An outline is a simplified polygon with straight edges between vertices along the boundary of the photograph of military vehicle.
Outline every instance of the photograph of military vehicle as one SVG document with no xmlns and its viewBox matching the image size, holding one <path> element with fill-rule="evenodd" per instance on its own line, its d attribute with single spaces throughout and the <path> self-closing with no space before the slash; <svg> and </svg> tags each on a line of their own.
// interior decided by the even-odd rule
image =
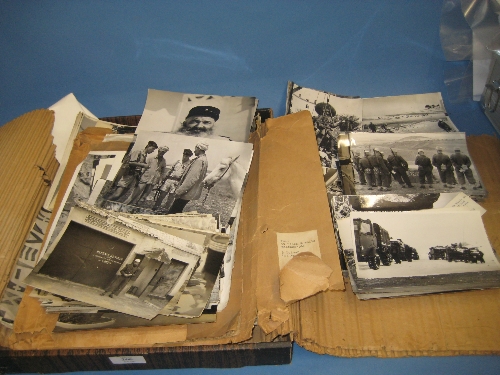
<svg viewBox="0 0 500 375">
<path fill-rule="evenodd" d="M 434 260 L 441 259 L 446 260 L 449 262 L 458 261 L 462 261 L 466 263 L 485 263 L 484 257 L 484 253 L 477 248 L 479 247 L 469 247 L 464 244 L 460 243 L 452 243 L 451 245 L 443 246 L 437 246 L 429 248 L 429 259 Z"/>
<path fill-rule="evenodd" d="M 430 260 L 441 260 L 439 259 L 446 260 L 447 258 L 447 247 L 445 246 L 432 246 L 434 247 L 430 247 L 429 251 L 428 256 Z"/>
<path fill-rule="evenodd" d="M 400 264 L 402 261 L 406 261 L 411 262 L 414 260 L 419 260 L 419 255 L 415 248 L 410 246 L 406 244 L 400 239 L 394 239 L 390 241 L 391 243 L 391 253 L 394 260 L 396 264 Z"/>
<path fill-rule="evenodd" d="M 369 219 L 365 220 L 356 218 L 353 220 L 355 239 L 357 262 L 368 262 L 369 268 L 376 270 L 380 268 L 381 263 L 385 265 L 390 265 L 392 260 L 387 244 L 389 237 L 388 233 L 382 228 L 380 226 L 373 223 Z"/>
<path fill-rule="evenodd" d="M 373 222 L 369 219 L 364 220 L 356 217 L 353 221 L 354 228 L 357 262 L 367 262 L 370 268 L 376 270 L 380 268 L 380 265 L 390 266 L 393 260 L 397 265 L 404 261 L 411 262 L 420 258 L 415 248 L 406 244 L 400 239 L 391 239 L 388 231 L 378 224 Z"/>
</svg>

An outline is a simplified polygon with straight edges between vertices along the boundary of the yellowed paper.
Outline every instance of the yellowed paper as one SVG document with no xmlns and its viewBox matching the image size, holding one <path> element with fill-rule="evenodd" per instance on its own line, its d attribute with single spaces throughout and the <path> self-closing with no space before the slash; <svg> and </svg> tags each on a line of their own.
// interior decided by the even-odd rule
<svg viewBox="0 0 500 375">
<path fill-rule="evenodd" d="M 282 300 L 287 304 L 309 297 L 319 292 L 327 290 L 329 286 L 329 278 L 333 270 L 322 261 L 319 257 L 312 253 L 308 252 L 304 252 L 298 254 L 289 261 L 280 273 L 280 295 Z"/>
<path fill-rule="evenodd" d="M 279 254 L 279 264 L 280 270 L 295 256 L 300 253 L 309 252 L 321 258 L 321 254 L 319 245 L 318 234 L 316 230 L 311 230 L 309 231 L 290 233 L 277 233 L 277 242 Z"/>
<path fill-rule="evenodd" d="M 448 203 L 446 207 L 455 207 L 466 208 L 470 210 L 475 210 L 479 211 L 482 215 L 487 211 L 467 195 L 463 193 L 460 193 Z"/>
</svg>

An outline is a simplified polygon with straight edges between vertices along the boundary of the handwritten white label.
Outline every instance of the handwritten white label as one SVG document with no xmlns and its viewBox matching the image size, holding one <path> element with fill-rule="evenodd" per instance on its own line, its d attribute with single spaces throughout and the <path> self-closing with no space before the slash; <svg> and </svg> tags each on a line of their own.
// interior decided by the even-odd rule
<svg viewBox="0 0 500 375">
<path fill-rule="evenodd" d="M 277 240 L 279 255 L 279 265 L 281 270 L 286 264 L 286 263 L 296 255 L 305 252 L 310 252 L 321 258 L 321 254 L 319 244 L 317 230 L 312 230 L 312 231 L 288 233 L 277 233 Z"/>
<path fill-rule="evenodd" d="M 472 200 L 469 196 L 461 192 L 447 204 L 446 207 L 455 207 L 466 208 L 470 210 L 478 211 L 483 215 L 486 211 L 485 209 L 476 202 Z"/>
<path fill-rule="evenodd" d="M 109 357 L 110 361 L 114 364 L 116 365 L 129 364 L 145 364 L 146 362 L 145 358 L 142 356 L 121 356 L 117 357 Z"/>
</svg>

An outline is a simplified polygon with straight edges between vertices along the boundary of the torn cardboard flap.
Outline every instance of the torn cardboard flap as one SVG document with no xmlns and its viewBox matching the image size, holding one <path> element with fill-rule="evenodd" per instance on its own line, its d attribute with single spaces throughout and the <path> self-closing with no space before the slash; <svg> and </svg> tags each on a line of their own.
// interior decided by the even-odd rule
<svg viewBox="0 0 500 375">
<path fill-rule="evenodd" d="M 328 289 L 329 285 L 329 278 L 333 270 L 322 261 L 319 257 L 312 253 L 308 252 L 304 252 L 296 255 L 284 266 L 280 273 L 280 292 L 281 298 L 287 305 L 291 303 L 311 296 L 317 293 Z"/>
<path fill-rule="evenodd" d="M 288 309 L 280 294 L 280 274 L 277 239 L 277 233 L 288 233 L 316 231 L 322 260 L 332 271 L 329 282 L 329 288 L 336 290 L 344 290 L 344 286 L 326 191 L 311 114 L 307 110 L 267 121 L 260 138 L 260 152 L 257 219 L 254 246 L 257 261 L 256 268 L 258 275 L 256 292 L 257 296 L 258 324 L 266 334 L 278 329 L 278 334 L 286 334 L 285 326 L 290 315 L 277 313 Z"/>
<path fill-rule="evenodd" d="M 55 147 L 52 143 L 52 137 L 51 133 L 54 121 L 54 114 L 51 110 L 40 109 L 25 114 L 0 127 L 0 168 L 2 175 L 0 182 L 0 221 L 2 225 L 0 240 L 0 290 L 2 294 L 7 284 L 18 255 L 21 250 L 32 223 L 38 213 L 49 190 L 49 186 L 55 175 L 58 167 L 58 163 L 55 157 Z"/>
</svg>

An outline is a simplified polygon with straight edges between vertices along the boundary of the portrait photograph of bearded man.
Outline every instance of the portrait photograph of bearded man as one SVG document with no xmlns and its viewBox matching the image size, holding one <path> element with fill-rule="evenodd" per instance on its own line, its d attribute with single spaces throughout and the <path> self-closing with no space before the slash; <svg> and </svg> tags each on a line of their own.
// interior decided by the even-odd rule
<svg viewBox="0 0 500 375">
<path fill-rule="evenodd" d="M 220 109 L 212 106 L 198 106 L 191 108 L 186 118 L 182 123 L 181 128 L 176 132 L 182 134 L 195 136 L 210 137 L 213 135 L 213 130 L 220 115 Z"/>
<path fill-rule="evenodd" d="M 258 101 L 255 97 L 226 96 L 182 93 L 149 89 L 146 104 L 137 129 L 137 133 L 148 131 L 165 132 L 207 138 L 244 142 L 248 142 L 249 137 L 257 107 Z"/>
</svg>

